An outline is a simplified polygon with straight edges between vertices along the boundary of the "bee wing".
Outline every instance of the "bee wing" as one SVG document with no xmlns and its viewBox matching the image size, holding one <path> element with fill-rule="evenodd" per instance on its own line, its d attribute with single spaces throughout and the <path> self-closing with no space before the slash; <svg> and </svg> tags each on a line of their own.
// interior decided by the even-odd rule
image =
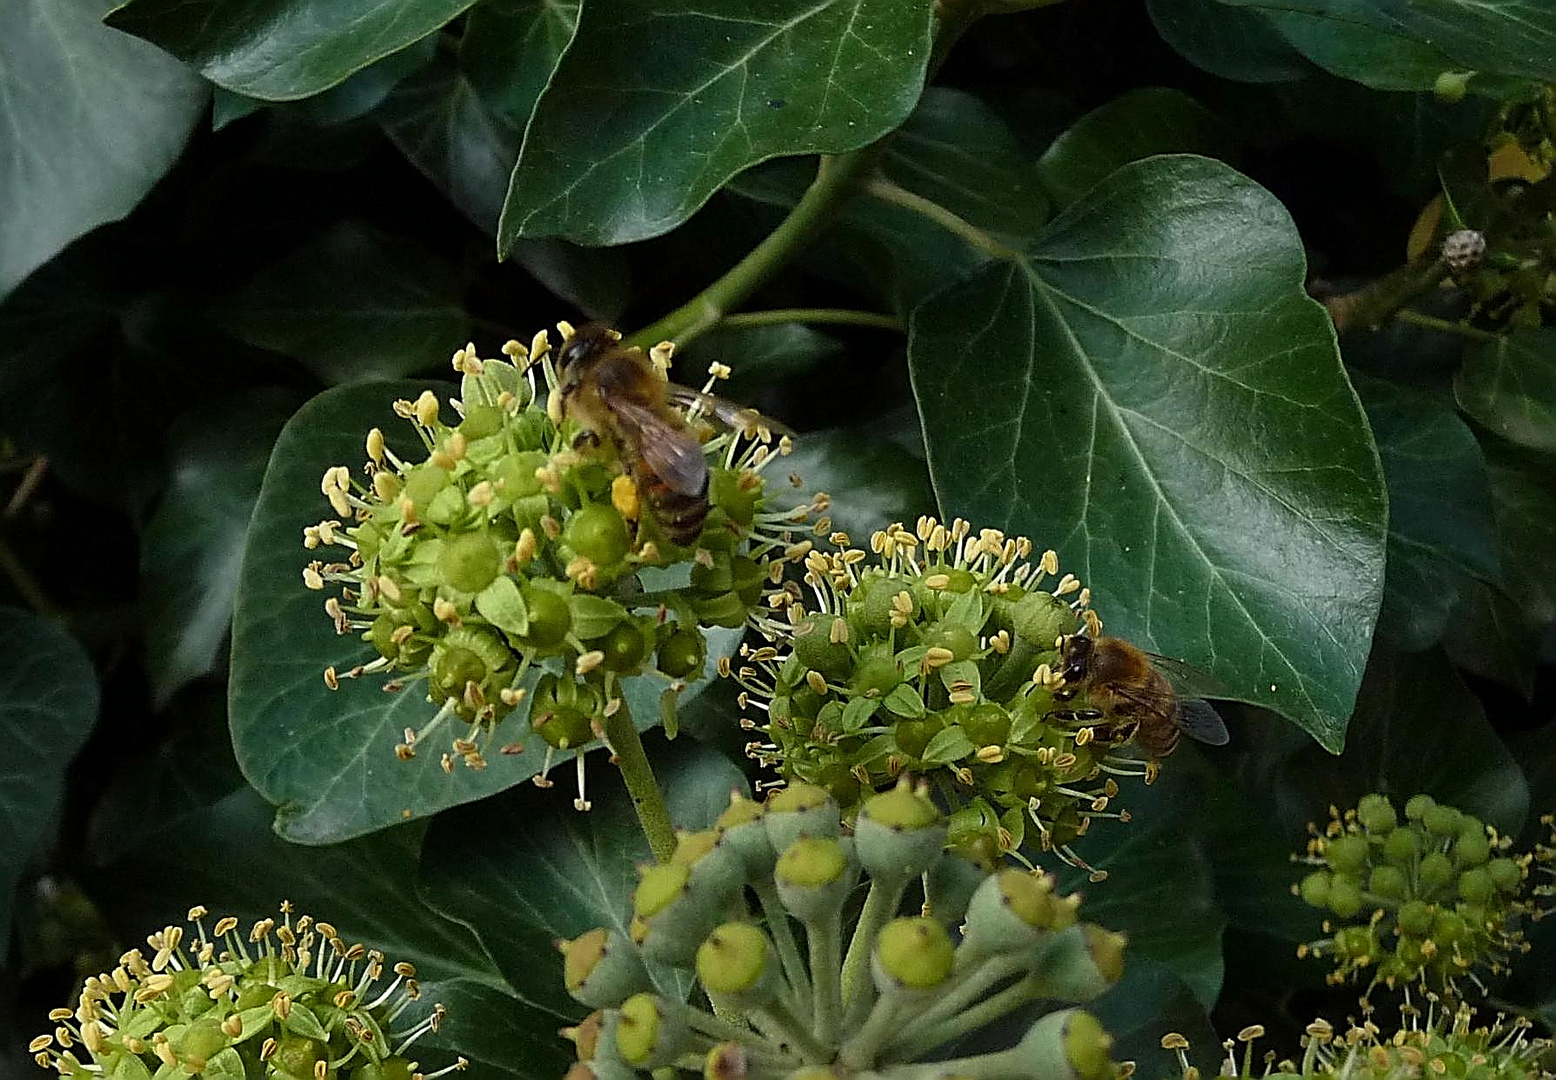
<svg viewBox="0 0 1556 1080">
<path fill-rule="evenodd" d="M 759 429 L 765 429 L 775 436 L 794 435 L 792 430 L 780 422 L 765 416 L 754 410 L 718 396 L 697 391 L 671 382 L 667 388 L 666 395 L 669 401 L 683 409 L 698 407 L 712 415 L 727 427 L 753 437 Z"/>
<path fill-rule="evenodd" d="M 691 496 L 701 496 L 707 491 L 709 469 L 701 445 L 689 430 L 668 420 L 650 405 L 618 396 L 607 399 L 607 405 L 618 418 L 623 436 L 629 438 L 655 476 L 675 493 Z"/>
<path fill-rule="evenodd" d="M 1175 719 L 1176 726 L 1183 732 L 1198 741 L 1213 746 L 1226 745 L 1231 739 L 1221 716 L 1207 703 L 1201 700 L 1189 699 L 1180 701 L 1180 707 Z"/>
<path fill-rule="evenodd" d="M 1206 671 L 1183 661 L 1153 653 L 1146 653 L 1152 664 L 1164 675 L 1180 697 L 1189 698 L 1207 697 L 1214 698 L 1232 698 L 1226 687 Z"/>
</svg>

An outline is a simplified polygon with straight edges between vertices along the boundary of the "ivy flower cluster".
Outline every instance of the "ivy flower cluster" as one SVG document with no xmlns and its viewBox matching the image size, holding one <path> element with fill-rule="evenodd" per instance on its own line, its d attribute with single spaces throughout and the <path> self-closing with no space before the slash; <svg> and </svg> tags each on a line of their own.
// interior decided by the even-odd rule
<svg viewBox="0 0 1556 1080">
<path fill-rule="evenodd" d="M 1467 982 L 1485 994 L 1483 975 L 1502 975 L 1512 954 L 1528 951 L 1519 923 L 1523 916 L 1539 917 L 1538 899 L 1551 893 L 1549 887 L 1528 888 L 1531 864 L 1550 860 L 1550 851 L 1542 846 L 1530 854 L 1510 854 L 1511 841 L 1477 818 L 1418 794 L 1405 803 L 1403 822 L 1387 796 L 1370 793 L 1342 815 L 1337 810 L 1322 833 L 1314 826 L 1305 861 L 1317 867 L 1292 889 L 1307 903 L 1334 916 L 1323 924 L 1327 939 L 1299 946 L 1299 955 L 1329 958 L 1335 965 L 1329 981 L 1340 984 L 1370 974 L 1369 992 L 1375 985 L 1417 987 L 1453 1003 L 1464 999 Z"/>
<path fill-rule="evenodd" d="M 442 1024 L 444 1008 L 416 1009 L 420 993 L 412 964 L 398 963 L 387 969 L 383 954 L 342 940 L 331 924 L 293 913 L 289 904 L 282 904 L 280 921 L 267 917 L 241 933 L 236 918 L 220 918 L 208 932 L 204 907 L 194 907 L 187 916 L 194 933 L 173 925 L 149 936 L 150 957 L 138 949 L 125 953 L 114 970 L 87 979 L 76 1007 L 55 1009 L 48 1015 L 56 1030 L 33 1040 L 28 1048 L 39 1065 L 67 1077 L 136 1080 L 196 1074 L 230 1080 L 430 1080 L 466 1066 L 465 1059 L 426 1075 L 408 1054 L 415 1041 Z"/>
<path fill-rule="evenodd" d="M 938 1077 L 1112 1080 L 1111 1040 L 1094 1017 L 1073 1005 L 1095 999 L 1122 974 L 1122 937 L 1076 919 L 1078 897 L 1056 895 L 1052 879 L 1012 867 L 991 875 L 944 851 L 946 820 L 925 793 L 903 783 L 862 803 L 852 834 L 843 827 L 836 802 L 818 787 L 794 783 L 762 804 L 736 797 L 711 831 L 684 835 L 671 861 L 642 869 L 628 932 L 601 927 L 561 944 L 567 990 L 596 1013 L 572 1033 L 580 1059 L 570 1076 L 616 1079 L 676 1066 L 719 1078 L 868 1077 L 921 1080 Z M 1040 1000 L 1060 1006 L 1034 1021 L 1014 1046 L 954 1060 L 920 1063 L 939 1048 Z M 683 1001 L 672 976 L 675 969 L 692 973 L 715 1012 Z M 849 902 L 862 873 L 870 882 L 863 905 L 850 929 Z M 896 914 L 912 887 L 923 882 L 922 904 L 915 888 L 911 915 Z M 723 1018 L 734 1011 L 749 1019 L 749 1027 Z M 963 921 L 959 942 L 948 926 Z"/>
<path fill-rule="evenodd" d="M 1410 1006 L 1401 1010 L 1401 1025 L 1388 1032 L 1370 1019 L 1352 1023 L 1342 1032 L 1321 1018 L 1306 1026 L 1300 1059 L 1281 1058 L 1273 1051 L 1264 1052 L 1256 1061 L 1254 1043 L 1266 1033 L 1261 1025 L 1251 1025 L 1223 1043 L 1224 1058 L 1217 1075 L 1252 1080 L 1273 1076 L 1296 1076 L 1353 1080 L 1412 1080 L 1419 1077 L 1474 1077 L 1480 1080 L 1541 1080 L 1552 1075 L 1540 1064 L 1551 1048 L 1551 1040 L 1530 1037 L 1532 1022 L 1521 1016 L 1508 1023 L 1499 1015 L 1493 1024 L 1476 1026 L 1473 1010 L 1462 1004 L 1450 1013 L 1433 1000 L 1424 1012 Z M 1176 1052 L 1184 1080 L 1200 1080 L 1200 1070 L 1189 1063 L 1190 1042 L 1180 1034 L 1172 1033 L 1162 1039 L 1163 1048 Z"/>
<path fill-rule="evenodd" d="M 1098 818 L 1129 818 L 1110 806 L 1119 789 L 1116 777 L 1154 777 L 1157 764 L 1129 754 L 1107 715 L 1055 697 L 1064 686 L 1061 641 L 1081 628 L 1101 632 L 1088 592 L 1072 574 L 1060 575 L 1056 552 L 1044 551 L 1032 562 L 1033 544 L 1025 538 L 922 517 L 911 530 L 897 523 L 872 535 L 869 552 L 851 547 L 847 534 L 832 533 L 829 546 L 804 553 L 804 585 L 791 581 L 769 596 L 770 614 L 755 621 L 773 645 L 743 649 L 737 662 L 723 666 L 743 687 L 740 704 L 766 715 L 743 723 L 765 737 L 747 750 L 786 781 L 802 781 L 827 789 L 851 817 L 861 800 L 907 771 L 930 778 L 952 811 L 949 839 L 956 849 L 992 861 L 1030 842 L 1102 878 L 1069 847 Z"/>
<path fill-rule="evenodd" d="M 694 547 L 675 545 L 659 529 L 610 439 L 582 440 L 578 423 L 563 416 L 548 334 L 541 330 L 528 347 L 512 340 L 502 348 L 507 360 L 480 359 L 471 345 L 453 355 L 462 395 L 447 410 L 431 390 L 393 407 L 414 430 L 422 455 L 399 455 L 377 428 L 366 436 L 367 467 L 361 479 L 343 465 L 327 470 L 321 488 L 338 517 L 305 529 L 304 546 L 343 548 L 342 561 L 314 561 L 303 574 L 309 588 L 339 590 L 325 605 L 340 634 L 358 633 L 378 652 L 377 658 L 345 672 L 326 670 L 326 683 L 377 672 L 390 675 L 389 690 L 422 681 L 437 714 L 421 731 L 408 730 L 396 753 L 409 759 L 437 726 L 454 718 L 466 726 L 442 761 L 481 769 L 492 729 L 526 700 L 532 729 L 554 750 L 576 750 L 598 739 L 605 719 L 625 707 L 619 680 L 645 672 L 668 680 L 666 703 L 705 667 L 704 626 L 740 626 L 760 600 L 772 560 L 792 544 L 791 529 L 810 509 L 772 511 L 760 470 L 790 446 L 767 431 L 700 430 L 710 473 L 707 519 Z M 662 374 L 673 348 L 666 342 L 650 354 Z M 644 579 L 653 573 L 671 586 L 649 592 Z"/>
</svg>

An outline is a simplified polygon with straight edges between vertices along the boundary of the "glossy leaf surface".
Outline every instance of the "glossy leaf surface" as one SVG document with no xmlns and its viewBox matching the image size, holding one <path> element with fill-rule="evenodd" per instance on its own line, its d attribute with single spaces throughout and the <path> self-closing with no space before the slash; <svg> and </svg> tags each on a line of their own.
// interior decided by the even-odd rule
<svg viewBox="0 0 1556 1080">
<path fill-rule="evenodd" d="M 1533 450 L 1549 453 L 1556 451 L 1556 328 L 1519 330 L 1471 348 L 1455 380 L 1455 393 L 1461 408 L 1474 419 L 1503 438 Z"/>
<path fill-rule="evenodd" d="M 1301 247 L 1282 208 L 1262 189 L 1215 161 L 1166 156 L 1124 166 L 1046 228 L 1028 258 L 991 265 L 921 306 L 913 320 L 908 354 L 941 510 L 1058 548 L 1063 566 L 1087 583 L 1110 630 L 1210 671 L 1234 697 L 1281 710 L 1331 750 L 1339 750 L 1378 610 L 1384 561 L 1385 503 L 1378 459 L 1354 393 L 1341 368 L 1328 318 L 1304 293 Z"/>
<path fill-rule="evenodd" d="M 406 0 L 397 4 L 378 0 L 130 0 L 109 14 L 108 25 L 147 39 L 198 69 L 210 82 L 246 96 L 269 101 L 297 100 L 327 90 L 357 71 L 435 31 L 471 5 L 474 0 Z"/>
<path fill-rule="evenodd" d="M 0 768 L 0 820 L 4 823 L 6 842 L 0 849 L 0 960 L 9 949 L 16 893 L 22 875 L 37 846 L 49 838 L 61 809 L 67 767 L 90 733 L 98 715 L 99 695 L 96 673 L 89 659 L 71 634 L 42 617 L 14 608 L 0 608 L 0 715 L 0 733 L 8 747 L 5 766 Z"/>
<path fill-rule="evenodd" d="M 178 157 L 207 100 L 208 90 L 195 75 L 153 46 L 104 27 L 100 21 L 109 4 L 101 0 L 10 0 L 0 7 L 0 41 L 5 42 L 5 61 L 0 66 L 0 114 L 7 118 L 0 139 L 0 298 L 75 238 L 102 223 L 120 219 L 134 207 Z"/>
<path fill-rule="evenodd" d="M 586 244 L 615 244 L 656 236 L 680 224 L 726 181 L 743 169 L 776 155 L 844 151 L 862 146 L 895 127 L 910 113 L 920 90 L 928 55 L 931 5 L 924 0 L 768 0 L 756 6 L 744 0 L 654 2 L 620 0 L 583 9 L 573 41 L 535 110 L 510 186 L 499 232 L 499 252 L 506 253 L 518 237 L 561 236 Z"/>
</svg>

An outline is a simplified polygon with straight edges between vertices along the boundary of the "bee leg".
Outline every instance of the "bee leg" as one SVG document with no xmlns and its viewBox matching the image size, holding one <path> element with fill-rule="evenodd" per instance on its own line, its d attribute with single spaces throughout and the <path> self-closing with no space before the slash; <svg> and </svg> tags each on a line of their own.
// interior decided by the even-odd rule
<svg viewBox="0 0 1556 1080">
<path fill-rule="evenodd" d="M 1080 710 L 1065 710 L 1051 711 L 1047 715 L 1063 723 L 1086 723 L 1098 721 L 1104 718 L 1104 713 L 1094 709 L 1084 709 Z"/>
<path fill-rule="evenodd" d="M 575 437 L 572 444 L 573 450 L 589 450 L 598 449 L 601 444 L 601 437 L 593 430 L 586 429 L 579 432 Z"/>
</svg>

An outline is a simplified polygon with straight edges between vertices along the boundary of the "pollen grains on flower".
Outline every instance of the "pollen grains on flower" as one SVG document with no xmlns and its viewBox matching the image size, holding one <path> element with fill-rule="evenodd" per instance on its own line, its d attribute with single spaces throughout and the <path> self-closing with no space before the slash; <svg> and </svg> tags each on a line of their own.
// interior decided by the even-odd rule
<svg viewBox="0 0 1556 1080">
<path fill-rule="evenodd" d="M 75 1008 L 54 1009 L 49 1015 L 55 1031 L 32 1040 L 29 1048 L 38 1064 L 67 1076 L 199 1074 L 251 1078 L 324 1075 L 371 1080 L 392 1076 L 429 1080 L 466 1067 L 466 1059 L 425 1075 L 408 1055 L 419 1038 L 439 1028 L 446 1014 L 442 1005 L 424 1006 L 412 964 L 388 964 L 383 953 L 344 941 L 331 924 L 294 912 L 289 902 L 281 904 L 280 918 L 264 918 L 243 929 L 236 918 L 222 917 L 208 927 L 208 911 L 198 905 L 187 914 L 191 930 L 171 925 L 147 937 L 148 953 L 136 948 L 122 955 L 113 971 L 87 978 Z"/>
<path fill-rule="evenodd" d="M 773 563 L 785 559 L 809 508 L 773 507 L 761 472 L 791 445 L 760 425 L 748 431 L 716 429 L 700 444 L 709 466 L 709 510 L 701 534 L 690 548 L 671 543 L 641 503 L 631 474 L 608 433 L 590 433 L 562 407 L 552 416 L 546 405 L 560 394 L 551 338 L 542 330 L 527 345 L 509 341 L 501 359 L 481 359 L 472 344 L 456 351 L 451 364 L 460 377 L 459 397 L 445 401 L 430 389 L 392 410 L 411 428 L 407 440 L 375 428 L 365 436 L 366 467 L 360 478 L 339 464 L 326 470 L 320 486 L 334 516 L 305 530 L 304 546 L 319 555 L 302 571 L 306 588 L 331 592 L 326 609 L 340 633 L 359 634 L 378 655 L 326 681 L 382 674 L 390 691 L 423 684 L 432 707 L 429 721 L 409 731 L 394 752 L 411 759 L 442 724 L 459 724 L 444 767 L 484 768 L 493 730 L 519 707 L 548 752 L 542 778 L 555 753 L 599 745 L 603 722 L 624 709 L 623 679 L 657 674 L 677 692 L 703 672 L 706 626 L 740 626 L 758 606 Z M 573 328 L 559 324 L 564 343 Z"/>
<path fill-rule="evenodd" d="M 802 781 L 828 790 L 851 820 L 860 802 L 907 771 L 928 778 L 952 803 L 949 843 L 990 860 L 1030 845 L 1094 873 L 1069 846 L 1099 818 L 1129 818 L 1113 806 L 1121 778 L 1149 776 L 1147 762 L 1129 755 L 1106 720 L 1082 720 L 1073 705 L 1059 702 L 1062 639 L 1085 626 L 1094 634 L 1101 628 L 1087 591 L 1073 575 L 1061 573 L 1053 550 L 1035 554 L 1032 541 L 955 520 L 948 525 L 924 516 L 911 529 L 897 523 L 871 536 L 867 552 L 820 520 L 813 531 L 825 539 L 798 545 L 790 556 L 803 561 L 803 583 L 780 582 L 755 625 L 773 644 L 743 650 L 728 672 L 742 685 L 741 706 L 762 715 L 743 723 L 762 737 L 747 745 L 749 755 L 777 771 L 780 783 Z"/>
</svg>

